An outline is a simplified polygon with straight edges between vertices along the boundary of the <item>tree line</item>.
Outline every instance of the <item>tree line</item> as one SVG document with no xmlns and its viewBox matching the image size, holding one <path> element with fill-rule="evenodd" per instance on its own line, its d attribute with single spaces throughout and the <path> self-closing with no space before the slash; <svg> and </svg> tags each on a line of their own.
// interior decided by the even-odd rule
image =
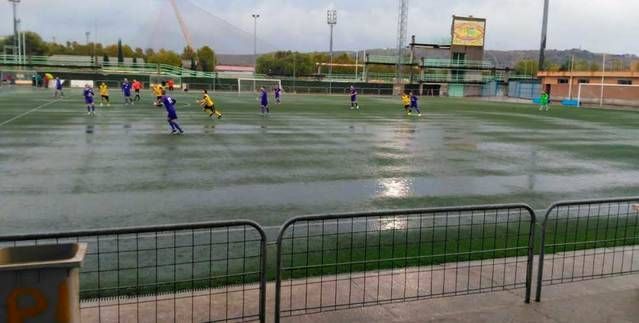
<svg viewBox="0 0 639 323">
<path fill-rule="evenodd" d="M 330 58 L 329 54 L 320 52 L 306 53 L 287 51 L 278 51 L 276 52 L 262 55 L 257 58 L 256 67 L 256 72 L 260 74 L 288 76 L 296 75 L 301 76 L 313 75 L 319 73 L 328 74 L 329 66 L 318 66 L 317 63 L 326 63 L 330 62 Z M 357 62 L 355 56 L 344 53 L 333 56 L 333 64 L 348 64 L 353 65 Z M 333 74 L 355 74 L 355 66 L 334 66 L 332 70 Z M 394 66 L 371 66 L 368 72 L 379 73 L 394 73 Z M 363 64 L 363 59 L 360 55 L 358 64 Z M 362 68 L 358 66 L 358 73 L 362 73 Z"/>
<path fill-rule="evenodd" d="M 132 58 L 134 63 L 139 59 L 144 59 L 145 62 L 178 66 L 183 66 L 182 61 L 186 60 L 190 62 L 189 67 L 194 70 L 213 71 L 217 63 L 217 59 L 214 50 L 208 46 L 204 46 L 196 50 L 186 46 L 181 53 L 166 49 L 162 49 L 156 50 L 152 48 L 147 48 L 133 47 L 127 44 L 123 44 L 119 41 L 117 44 L 87 43 L 82 44 L 75 41 L 68 41 L 64 43 L 50 42 L 43 40 L 41 36 L 35 32 L 25 31 L 26 52 L 28 56 L 71 55 L 79 55 L 86 56 L 101 57 L 103 62 L 109 62 L 111 57 L 117 57 L 118 61 L 122 62 L 124 57 L 128 57 Z M 0 48 L 4 48 L 5 45 L 12 45 L 16 42 L 13 34 L 0 41 Z"/>
</svg>

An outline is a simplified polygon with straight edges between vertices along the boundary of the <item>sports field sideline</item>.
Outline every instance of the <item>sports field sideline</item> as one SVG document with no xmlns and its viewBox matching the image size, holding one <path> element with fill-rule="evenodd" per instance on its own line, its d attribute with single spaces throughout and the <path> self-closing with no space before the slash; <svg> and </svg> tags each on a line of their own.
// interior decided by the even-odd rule
<svg viewBox="0 0 639 323">
<path fill-rule="evenodd" d="M 152 106 L 149 92 L 139 105 L 123 106 L 118 91 L 112 90 L 113 107 L 97 107 L 96 117 L 87 116 L 80 90 L 70 91 L 63 100 L 53 101 L 51 92 L 2 88 L 0 98 L 0 234 L 51 231 L 244 218 L 254 220 L 265 226 L 279 225 L 289 218 L 301 214 L 489 203 L 525 202 L 542 209 L 555 200 L 639 194 L 639 171 L 635 170 L 639 154 L 639 113 L 628 111 L 590 110 L 552 106 L 551 112 L 540 112 L 532 105 L 445 98 L 421 98 L 420 103 L 424 117 L 406 116 L 397 97 L 360 97 L 361 111 L 350 111 L 347 96 L 295 96 L 285 94 L 281 106 L 272 105 L 272 115 L 262 118 L 255 95 L 212 94 L 224 115 L 223 120 L 211 121 L 195 102 L 200 93 L 175 93 L 179 119 L 186 133 L 181 136 L 169 136 L 164 109 Z"/>
</svg>

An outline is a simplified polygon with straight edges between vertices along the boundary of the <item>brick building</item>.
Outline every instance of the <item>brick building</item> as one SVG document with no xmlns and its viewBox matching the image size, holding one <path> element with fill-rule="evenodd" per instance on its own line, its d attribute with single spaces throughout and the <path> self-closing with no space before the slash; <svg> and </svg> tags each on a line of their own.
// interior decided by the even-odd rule
<svg viewBox="0 0 639 323">
<path fill-rule="evenodd" d="M 568 99 L 577 100 L 581 86 L 581 104 L 599 104 L 601 95 L 602 85 L 602 75 L 604 76 L 603 81 L 603 92 L 604 104 L 613 105 L 639 106 L 639 72 L 625 71 L 608 72 L 596 71 L 585 71 L 563 72 L 540 71 L 538 74 L 543 89 L 550 93 L 551 98 L 556 101 Z"/>
</svg>

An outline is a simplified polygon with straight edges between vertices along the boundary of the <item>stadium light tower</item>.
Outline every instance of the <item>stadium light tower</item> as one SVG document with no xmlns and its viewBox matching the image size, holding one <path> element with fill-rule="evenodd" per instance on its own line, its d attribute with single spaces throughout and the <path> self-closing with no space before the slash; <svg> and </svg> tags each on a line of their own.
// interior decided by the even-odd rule
<svg viewBox="0 0 639 323">
<path fill-rule="evenodd" d="M 17 5 L 22 0 L 7 0 L 12 3 L 13 9 L 13 16 L 14 36 L 14 42 L 15 48 L 19 48 L 20 42 L 20 38 L 18 32 L 18 28 L 17 9 Z"/>
<path fill-rule="evenodd" d="M 253 54 L 254 62 L 254 75 L 256 74 L 257 70 L 257 19 L 261 16 L 258 14 L 252 14 L 252 18 L 254 19 L 254 50 Z M 256 82 L 254 79 L 253 84 L 253 91 L 256 91 Z"/>
<path fill-rule="evenodd" d="M 547 32 L 548 16 L 549 4 L 549 0 L 544 0 L 543 19 L 542 25 L 541 40 L 539 56 L 539 62 L 538 71 L 544 71 L 545 52 L 547 40 Z"/>
<path fill-rule="evenodd" d="M 403 83 L 402 74 L 402 61 L 403 49 L 405 45 L 407 37 L 408 11 L 408 0 L 399 0 L 398 16 L 397 39 L 397 53 L 396 76 L 396 81 Z"/>
<path fill-rule="evenodd" d="M 333 49 L 333 31 L 334 27 L 337 23 L 337 11 L 333 9 L 329 9 L 327 12 L 327 23 L 330 27 L 330 39 L 329 50 L 330 54 L 329 59 L 330 59 L 329 63 L 329 80 L 332 79 Z"/>
</svg>

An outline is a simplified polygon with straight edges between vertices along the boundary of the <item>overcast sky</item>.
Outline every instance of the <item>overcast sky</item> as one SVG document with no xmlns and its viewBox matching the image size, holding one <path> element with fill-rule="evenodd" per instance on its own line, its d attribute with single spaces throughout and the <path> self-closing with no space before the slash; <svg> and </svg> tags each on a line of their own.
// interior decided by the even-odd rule
<svg viewBox="0 0 639 323">
<path fill-rule="evenodd" d="M 252 53 L 253 20 L 249 15 L 254 12 L 261 14 L 258 22 L 259 50 L 288 49 L 303 51 L 328 50 L 328 27 L 326 23 L 326 9 L 333 8 L 338 10 L 338 23 L 335 30 L 335 50 L 394 47 L 396 42 L 397 18 L 397 0 L 339 0 L 329 1 L 307 0 L 177 0 L 197 46 L 207 42 L 220 52 Z M 183 47 L 184 43 L 168 0 L 22 0 L 19 6 L 19 15 L 26 29 L 36 31 L 47 39 L 84 41 L 87 30 L 97 35 L 98 42 L 115 42 L 119 37 L 137 47 L 156 47 L 163 46 L 175 49 Z M 543 0 L 414 0 L 409 3 L 408 33 L 417 35 L 417 40 L 423 42 L 440 41 L 449 38 L 452 15 L 470 15 L 487 18 L 486 49 L 536 49 L 539 45 Z M 639 30 L 639 0 L 551 0 L 548 47 L 554 49 L 581 48 L 597 52 L 639 54 L 639 42 L 636 35 Z M 0 34 L 12 33 L 11 5 L 5 0 L 0 0 Z"/>
</svg>

